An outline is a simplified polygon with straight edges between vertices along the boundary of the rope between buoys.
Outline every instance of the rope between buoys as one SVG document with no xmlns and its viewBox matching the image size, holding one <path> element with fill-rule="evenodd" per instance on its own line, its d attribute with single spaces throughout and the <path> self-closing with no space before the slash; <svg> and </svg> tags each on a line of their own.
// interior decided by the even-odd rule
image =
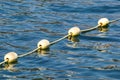
<svg viewBox="0 0 120 80">
<path fill-rule="evenodd" d="M 109 23 L 109 24 L 117 21 L 120 20 L 120 18 L 117 19 L 113 20 L 112 19 Z"/>
<path fill-rule="evenodd" d="M 52 42 L 49 44 L 52 45 L 68 37 L 68 35 L 65 35 L 65 36 Z"/>
<path fill-rule="evenodd" d="M 4 63 L 8 61 L 2 61 L 1 63 L 0 61 L 0 65 L 4 64 Z"/>
<path fill-rule="evenodd" d="M 81 29 L 81 33 L 84 33 L 92 31 L 98 28 L 100 26 L 98 25 L 96 26 L 88 29 L 82 30 Z"/>
<path fill-rule="evenodd" d="M 40 48 L 35 48 L 35 49 L 27 53 L 19 55 L 18 58 L 26 56 L 31 54 L 38 50 Z"/>
</svg>

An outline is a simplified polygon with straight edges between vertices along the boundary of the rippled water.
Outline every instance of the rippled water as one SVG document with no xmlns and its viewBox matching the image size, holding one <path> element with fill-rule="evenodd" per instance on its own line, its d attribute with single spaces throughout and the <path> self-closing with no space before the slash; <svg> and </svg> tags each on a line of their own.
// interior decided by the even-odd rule
<svg viewBox="0 0 120 80">
<path fill-rule="evenodd" d="M 0 0 L 0 57 L 0 61 L 3 61 L 3 58 L 6 53 L 13 51 L 19 54 L 23 54 L 28 52 L 36 48 L 37 42 L 42 39 L 47 39 L 51 41 L 58 39 L 67 34 L 68 29 L 76 25 L 83 29 L 89 28 L 95 26 L 99 18 L 106 17 L 111 20 L 115 19 L 120 18 L 120 0 Z M 18 63 L 14 64 L 4 67 L 0 68 L 0 79 L 15 80 L 20 80 L 24 79 L 29 80 L 82 80 L 120 80 L 120 43 L 120 21 L 113 23 L 109 26 L 109 31 L 105 33 L 101 33 L 97 30 L 87 33 L 83 34 L 79 37 L 80 41 L 77 44 L 66 39 L 50 47 L 50 51 L 46 55 L 40 54 L 36 52 L 32 54 L 19 59 Z"/>
</svg>

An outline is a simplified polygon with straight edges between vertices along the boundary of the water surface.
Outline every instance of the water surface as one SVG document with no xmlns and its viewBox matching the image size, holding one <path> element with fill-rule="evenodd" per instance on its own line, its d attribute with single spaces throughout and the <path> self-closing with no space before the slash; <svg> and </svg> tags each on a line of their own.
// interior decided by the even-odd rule
<svg viewBox="0 0 120 80">
<path fill-rule="evenodd" d="M 53 41 L 62 37 L 67 34 L 68 29 L 72 27 L 78 25 L 81 29 L 85 29 L 96 26 L 98 19 L 103 18 L 101 17 L 106 17 L 111 20 L 115 19 L 120 18 L 120 0 L 63 0 L 0 0 L 0 57 L 0 61 L 3 61 L 4 55 L 8 52 L 14 51 L 19 54 L 23 54 L 28 52 L 32 50 L 37 47 L 37 42 L 42 39 L 48 39 L 49 41 Z M 30 55 L 26 56 L 22 58 L 19 58 L 18 63 L 10 65 L 7 68 L 3 67 L 0 68 L 0 79 L 11 80 L 40 80 L 120 80 L 120 63 L 119 65 L 120 59 L 120 30 L 120 21 L 114 23 L 109 26 L 109 31 L 105 33 L 101 33 L 96 30 L 88 33 L 82 34 L 78 37 L 80 41 L 77 44 L 66 39 L 50 47 L 50 51 L 46 55 L 40 54 L 36 52 Z"/>
</svg>

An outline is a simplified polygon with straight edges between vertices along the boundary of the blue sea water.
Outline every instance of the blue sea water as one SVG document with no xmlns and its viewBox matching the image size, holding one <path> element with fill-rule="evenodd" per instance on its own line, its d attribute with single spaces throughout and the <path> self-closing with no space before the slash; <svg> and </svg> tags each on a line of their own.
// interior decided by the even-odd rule
<svg viewBox="0 0 120 80">
<path fill-rule="evenodd" d="M 120 18 L 120 0 L 0 0 L 0 62 L 2 62 L 5 54 L 9 52 L 15 52 L 20 55 L 20 54 L 24 54 L 32 50 L 37 47 L 37 43 L 42 39 L 47 39 L 51 42 L 60 38 L 67 34 L 68 31 L 71 27 L 76 26 L 83 30 L 89 28 L 96 26 L 99 19 L 105 17 L 111 20 L 115 19 Z M 15 64 L 11 64 L 4 66 L 0 68 L 0 80 L 57 80 L 120 80 L 120 21 L 118 21 L 109 25 L 109 32 L 102 33 L 97 30 L 92 31 L 84 34 L 81 34 L 78 38 L 80 42 L 72 42 L 67 39 L 65 39 L 51 46 L 48 52 L 50 54 L 42 54 L 35 52 L 32 54 L 18 59 L 18 62 Z"/>
</svg>

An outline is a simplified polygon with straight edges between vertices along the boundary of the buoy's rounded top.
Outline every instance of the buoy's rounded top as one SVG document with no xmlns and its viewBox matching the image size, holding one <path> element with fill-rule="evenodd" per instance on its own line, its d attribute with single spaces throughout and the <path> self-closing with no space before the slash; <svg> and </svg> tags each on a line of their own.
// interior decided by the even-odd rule
<svg viewBox="0 0 120 80">
<path fill-rule="evenodd" d="M 39 41 L 37 45 L 38 48 L 43 49 L 48 49 L 50 44 L 50 42 L 48 40 L 44 39 L 40 41 Z"/>
<path fill-rule="evenodd" d="M 108 25 L 110 21 L 106 18 L 102 18 L 98 20 L 98 25 L 101 26 L 107 26 Z"/>
<path fill-rule="evenodd" d="M 79 27 L 76 26 L 71 28 L 68 30 L 68 35 L 72 36 L 72 37 L 80 35 L 81 32 Z"/>
<path fill-rule="evenodd" d="M 13 52 L 11 52 L 7 53 L 4 57 L 4 61 L 8 62 L 9 63 L 15 62 L 16 61 L 18 57 L 17 53 Z"/>
</svg>

